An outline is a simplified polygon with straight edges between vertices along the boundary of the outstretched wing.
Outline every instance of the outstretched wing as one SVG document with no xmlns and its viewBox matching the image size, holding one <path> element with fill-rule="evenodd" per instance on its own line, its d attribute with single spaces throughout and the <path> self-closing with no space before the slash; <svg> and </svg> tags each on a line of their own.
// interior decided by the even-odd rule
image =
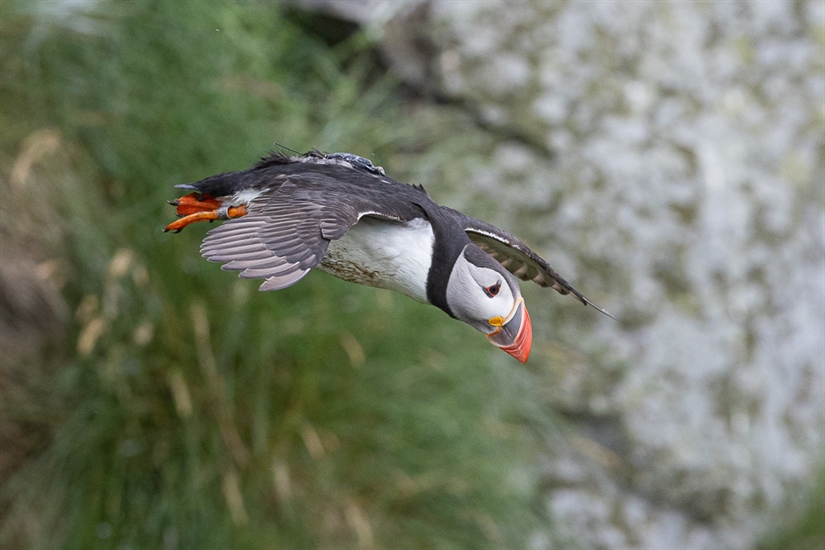
<svg viewBox="0 0 825 550">
<path fill-rule="evenodd" d="M 408 221 L 420 215 L 414 203 L 402 200 L 376 202 L 383 194 L 381 190 L 367 189 L 318 173 L 308 173 L 288 176 L 285 182 L 277 188 L 262 193 L 248 204 L 246 216 L 229 220 L 209 231 L 201 246 L 201 252 L 207 260 L 226 263 L 221 269 L 241 271 L 240 277 L 266 279 L 259 290 L 278 290 L 296 283 L 321 261 L 331 240 L 339 239 L 364 215 L 396 221 Z"/>
<path fill-rule="evenodd" d="M 593 307 L 602 313 L 615 319 L 609 312 L 596 305 L 559 275 L 547 262 L 516 237 L 491 224 L 473 218 L 453 209 L 442 207 L 451 212 L 458 220 L 471 240 L 498 261 L 509 271 L 518 278 L 525 281 L 532 281 L 541 286 L 551 288 L 564 295 L 571 294 L 584 304 Z"/>
</svg>

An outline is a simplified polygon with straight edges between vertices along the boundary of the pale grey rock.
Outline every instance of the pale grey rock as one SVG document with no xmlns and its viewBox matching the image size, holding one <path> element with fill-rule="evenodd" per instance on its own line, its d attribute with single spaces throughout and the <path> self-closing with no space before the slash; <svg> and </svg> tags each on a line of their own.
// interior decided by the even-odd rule
<svg viewBox="0 0 825 550">
<path fill-rule="evenodd" d="M 439 198 L 487 216 L 520 233 L 579 289 L 622 319 L 618 324 L 570 303 L 526 289 L 536 327 L 536 346 L 531 362 L 540 366 L 547 395 L 581 427 L 582 436 L 555 447 L 544 468 L 551 487 L 546 500 L 556 531 L 536 534 L 530 541 L 535 548 L 567 547 L 570 540 L 585 548 L 750 548 L 788 502 L 803 497 L 825 442 L 825 22 L 825 1 L 651 2 L 531 2 L 433 0 L 415 3 L 416 21 L 401 13 L 387 25 L 406 27 L 407 35 L 428 36 L 431 53 L 426 55 L 395 33 L 376 34 L 383 51 L 416 51 L 416 55 L 389 55 L 400 75 L 417 75 L 411 84 L 453 99 L 487 128 L 494 146 L 473 156 L 470 180 L 433 182 L 427 186 Z"/>
</svg>

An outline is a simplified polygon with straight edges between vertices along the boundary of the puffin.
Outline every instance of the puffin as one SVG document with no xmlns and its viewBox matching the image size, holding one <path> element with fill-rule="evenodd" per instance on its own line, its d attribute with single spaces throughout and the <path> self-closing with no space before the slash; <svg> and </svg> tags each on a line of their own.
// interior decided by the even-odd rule
<svg viewBox="0 0 825 550">
<path fill-rule="evenodd" d="M 238 271 L 241 278 L 263 279 L 260 291 L 280 290 L 295 284 L 315 268 L 349 282 L 396 291 L 433 306 L 485 334 L 488 340 L 523 364 L 528 360 L 532 345 L 532 325 L 517 279 L 534 282 L 580 301 L 611 317 L 568 283 L 550 265 L 515 236 L 495 226 L 434 202 L 422 185 L 409 185 L 388 177 L 383 169 L 368 159 L 349 153 L 325 153 L 315 150 L 300 154 L 281 150 L 270 153 L 248 169 L 217 174 L 195 182 L 174 186 L 190 193 L 168 203 L 176 207 L 178 219 L 167 225 L 163 231 L 179 232 L 193 222 L 223 220 L 221 224 L 207 232 L 199 251 L 209 261 L 222 263 L 222 270 Z"/>
</svg>

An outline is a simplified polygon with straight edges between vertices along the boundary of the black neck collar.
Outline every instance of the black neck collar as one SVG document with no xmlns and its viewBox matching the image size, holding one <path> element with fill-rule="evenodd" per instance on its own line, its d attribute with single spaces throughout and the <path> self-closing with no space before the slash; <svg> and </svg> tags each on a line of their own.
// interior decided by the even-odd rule
<svg viewBox="0 0 825 550">
<path fill-rule="evenodd" d="M 419 205 L 424 211 L 432 227 L 434 239 L 432 259 L 427 279 L 426 288 L 427 298 L 430 303 L 438 307 L 452 317 L 455 317 L 449 307 L 447 300 L 447 286 L 455 263 L 465 247 L 470 241 L 465 232 L 454 220 L 445 215 L 438 205 L 434 203 Z"/>
</svg>

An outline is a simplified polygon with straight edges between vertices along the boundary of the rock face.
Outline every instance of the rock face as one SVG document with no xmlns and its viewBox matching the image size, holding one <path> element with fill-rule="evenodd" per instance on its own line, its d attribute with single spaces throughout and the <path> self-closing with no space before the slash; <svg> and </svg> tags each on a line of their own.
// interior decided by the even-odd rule
<svg viewBox="0 0 825 550">
<path fill-rule="evenodd" d="M 535 548 L 556 547 L 568 540 L 593 548 L 747 548 L 754 544 L 777 510 L 806 487 L 821 458 L 825 420 L 825 3 L 820 1 L 656 2 L 474 2 L 434 0 L 427 3 L 375 2 L 356 17 L 374 32 L 392 68 L 413 86 L 467 108 L 498 143 L 452 202 L 469 203 L 494 194 L 497 220 L 520 232 L 580 289 L 620 318 L 618 324 L 551 299 L 553 317 L 535 308 L 534 326 L 549 326 L 531 361 L 545 362 L 547 392 L 581 429 L 582 436 L 555 445 L 547 464 L 547 505 L 558 533 L 535 536 Z M 313 1 L 347 17 L 347 3 Z"/>
</svg>

